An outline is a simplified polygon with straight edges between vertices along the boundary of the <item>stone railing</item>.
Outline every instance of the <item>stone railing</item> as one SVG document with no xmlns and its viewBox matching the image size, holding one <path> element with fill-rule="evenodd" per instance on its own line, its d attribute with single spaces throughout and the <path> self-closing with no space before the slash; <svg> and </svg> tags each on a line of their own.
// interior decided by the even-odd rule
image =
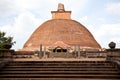
<svg viewBox="0 0 120 80">
<path fill-rule="evenodd" d="M 41 58 L 82 58 L 80 57 L 85 58 L 106 58 L 107 54 L 107 52 L 105 51 L 80 51 L 79 53 L 77 52 L 68 53 L 66 52 L 67 53 L 63 52 L 49 53 L 48 52 L 44 53 L 43 51 Z"/>
<path fill-rule="evenodd" d="M 48 51 L 44 52 L 43 50 L 41 54 L 40 51 L 14 51 L 16 52 L 12 53 L 12 58 L 15 58 L 13 59 L 18 58 L 26 58 L 39 57 L 40 59 L 43 58 L 106 58 L 107 56 L 107 52 L 105 51 L 84 51 L 76 52 L 78 51 L 74 52 L 70 52 L 72 53 L 68 52 L 58 52 L 54 53 L 56 52 L 51 53 L 53 52 L 46 52 Z"/>
<path fill-rule="evenodd" d="M 8 61 L 6 61 L 0 60 L 0 70 L 10 62 Z"/>
<path fill-rule="evenodd" d="M 13 53 L 14 53 L 14 50 L 0 50 L 0 59 L 3 59 L 6 58 L 4 59 L 11 58 Z"/>
<path fill-rule="evenodd" d="M 111 61 L 115 67 L 119 70 L 119 74 L 120 72 L 120 58 L 117 58 Z"/>
<path fill-rule="evenodd" d="M 108 52 L 107 59 L 107 60 L 111 61 L 116 68 L 118 68 L 119 72 L 120 70 L 120 49 L 107 49 L 107 54 Z"/>
<path fill-rule="evenodd" d="M 12 58 L 32 58 L 32 56 L 37 52 L 33 51 L 16 51 L 12 54 Z M 39 53 L 38 51 L 37 55 Z"/>
<path fill-rule="evenodd" d="M 10 60 L 11 62 L 12 58 L 12 53 L 14 53 L 14 50 L 0 50 L 0 69 L 4 67 L 6 64 L 7 66 L 7 62 L 8 64 Z"/>
<path fill-rule="evenodd" d="M 107 49 L 107 60 L 115 61 L 113 60 L 120 58 L 120 49 Z"/>
</svg>

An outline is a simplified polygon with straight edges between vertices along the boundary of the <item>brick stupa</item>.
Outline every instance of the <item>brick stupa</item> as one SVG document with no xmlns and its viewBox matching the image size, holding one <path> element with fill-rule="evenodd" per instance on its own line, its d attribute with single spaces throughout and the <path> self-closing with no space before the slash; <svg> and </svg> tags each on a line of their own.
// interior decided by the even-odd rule
<svg viewBox="0 0 120 80">
<path fill-rule="evenodd" d="M 41 46 L 46 46 L 47 48 L 52 47 L 55 43 L 56 45 L 55 47 L 59 46 L 60 47 L 68 47 L 68 46 L 72 48 L 74 46 L 75 46 L 79 45 L 81 49 L 82 48 L 97 49 L 101 48 L 100 46 L 94 38 L 93 36 L 87 28 L 80 23 L 76 21 L 71 19 L 71 11 L 65 11 L 64 6 L 63 4 L 59 4 L 58 6 L 58 10 L 56 11 L 51 11 L 52 15 L 52 19 L 49 20 L 45 22 L 41 25 L 35 30 L 27 41 L 24 45 L 23 49 L 22 50 L 30 51 L 33 50 L 31 51 L 39 50 L 40 48 L 41 43 L 43 45 Z"/>
</svg>

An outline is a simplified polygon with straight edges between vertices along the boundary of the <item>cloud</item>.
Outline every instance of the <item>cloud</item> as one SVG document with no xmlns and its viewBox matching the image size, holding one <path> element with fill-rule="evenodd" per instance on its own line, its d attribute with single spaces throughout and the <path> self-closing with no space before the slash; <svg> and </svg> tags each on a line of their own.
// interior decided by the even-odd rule
<svg viewBox="0 0 120 80">
<path fill-rule="evenodd" d="M 0 27 L 1 27 L 1 31 L 3 31 L 8 32 L 6 33 L 10 36 L 13 36 L 15 41 L 16 41 L 16 43 L 14 47 L 16 49 L 20 49 L 18 48 L 22 47 L 25 42 L 29 37 L 29 34 L 30 36 L 35 29 L 36 28 L 42 23 L 42 20 L 35 17 L 35 15 L 29 12 L 25 12 L 23 13 L 22 13 L 16 17 L 15 18 L 13 23 L 1 26 Z"/>
<path fill-rule="evenodd" d="M 31 11 L 32 13 L 36 13 L 41 15 L 45 15 L 46 13 L 46 15 L 52 10 L 57 10 L 57 4 L 59 3 L 63 3 L 65 5 L 65 9 L 68 10 L 72 10 L 74 14 L 75 12 L 76 14 L 82 9 L 84 9 L 82 8 L 86 6 L 84 5 L 89 1 L 85 0 L 81 0 L 77 1 L 69 0 L 69 4 L 67 0 L 53 0 L 55 1 L 51 0 L 11 0 L 13 1 L 9 0 L 1 0 L 0 3 L 0 15 L 5 16 L 18 15 L 23 12 L 26 11 Z"/>
<path fill-rule="evenodd" d="M 85 22 L 88 20 L 88 16 L 85 16 L 79 19 L 82 21 Z"/>
<path fill-rule="evenodd" d="M 120 34 L 119 31 L 120 33 L 120 27 L 119 29 L 120 23 L 115 23 L 117 24 L 104 24 L 97 28 L 93 29 L 91 29 L 93 34 L 94 34 L 94 35 L 98 42 L 101 42 L 99 43 L 103 46 L 101 47 L 108 47 L 108 43 L 112 41 L 116 42 L 117 43 L 117 47 L 120 47 L 120 36 L 119 38 Z"/>
<path fill-rule="evenodd" d="M 1 18 L 2 16 L 5 17 L 12 16 L 21 14 L 22 13 L 26 11 L 29 11 L 33 13 L 37 13 L 40 14 L 42 13 L 45 14 L 43 13 L 53 8 L 54 5 L 55 7 L 55 2 L 57 5 L 57 2 L 56 1 L 42 0 L 11 0 L 13 1 L 9 0 L 0 0 L 0 15 L 2 15 Z M 51 7 L 48 7 L 49 6 Z"/>
<path fill-rule="evenodd" d="M 3 15 L 1 17 L 3 16 L 7 16 L 14 15 L 20 12 L 21 11 L 20 6 L 19 8 L 15 1 L 17 0 L 11 0 L 13 1 L 9 0 L 0 0 L 0 15 Z"/>
<path fill-rule="evenodd" d="M 89 30 L 97 41 L 101 46 L 103 48 L 108 48 L 108 44 L 112 41 L 114 41 L 117 45 L 116 44 L 117 48 L 120 47 L 120 36 L 119 38 L 120 35 L 119 31 L 120 33 L 120 23 L 115 23 L 111 24 L 113 23 L 107 24 L 103 23 L 99 25 L 97 25 L 93 23 L 92 24 L 88 21 L 90 20 L 88 16 L 82 16 L 84 17 L 80 18 L 80 22 Z M 102 22 L 103 21 L 104 23 L 105 19 L 103 18 L 98 18 L 97 20 Z"/>
<path fill-rule="evenodd" d="M 110 3 L 106 5 L 106 9 L 109 13 L 113 14 L 120 15 L 120 2 L 116 2 L 118 3 Z"/>
</svg>

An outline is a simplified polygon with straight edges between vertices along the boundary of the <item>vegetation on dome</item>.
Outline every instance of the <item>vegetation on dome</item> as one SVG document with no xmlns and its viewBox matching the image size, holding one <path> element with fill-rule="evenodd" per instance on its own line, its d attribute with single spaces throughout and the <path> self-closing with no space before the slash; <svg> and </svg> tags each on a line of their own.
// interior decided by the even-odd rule
<svg viewBox="0 0 120 80">
<path fill-rule="evenodd" d="M 9 49 L 17 42 L 13 41 L 13 37 L 9 36 L 6 36 L 6 32 L 1 32 L 0 30 L 0 50 L 7 49 Z"/>
</svg>

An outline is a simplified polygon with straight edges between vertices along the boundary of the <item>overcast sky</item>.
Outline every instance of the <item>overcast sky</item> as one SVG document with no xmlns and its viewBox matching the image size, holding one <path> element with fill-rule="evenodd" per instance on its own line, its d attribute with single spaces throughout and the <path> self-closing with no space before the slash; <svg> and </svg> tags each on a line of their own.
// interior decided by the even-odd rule
<svg viewBox="0 0 120 80">
<path fill-rule="evenodd" d="M 116 42 L 117 49 L 118 48 L 120 48 L 120 0 L 0 0 L 0 31 L 6 31 L 8 36 L 12 36 L 14 37 L 14 41 L 16 41 L 16 44 L 12 47 L 17 50 L 22 48 L 24 44 L 37 27 L 47 20 L 51 19 L 51 11 L 56 11 L 58 6 L 58 3 L 63 3 L 65 7 L 65 10 L 71 10 L 72 12 L 71 16 L 73 20 L 75 20 L 86 26 L 86 28 L 90 30 L 94 37 L 101 46 L 103 48 L 108 48 L 108 43 L 110 43 L 112 41 Z"/>
</svg>

